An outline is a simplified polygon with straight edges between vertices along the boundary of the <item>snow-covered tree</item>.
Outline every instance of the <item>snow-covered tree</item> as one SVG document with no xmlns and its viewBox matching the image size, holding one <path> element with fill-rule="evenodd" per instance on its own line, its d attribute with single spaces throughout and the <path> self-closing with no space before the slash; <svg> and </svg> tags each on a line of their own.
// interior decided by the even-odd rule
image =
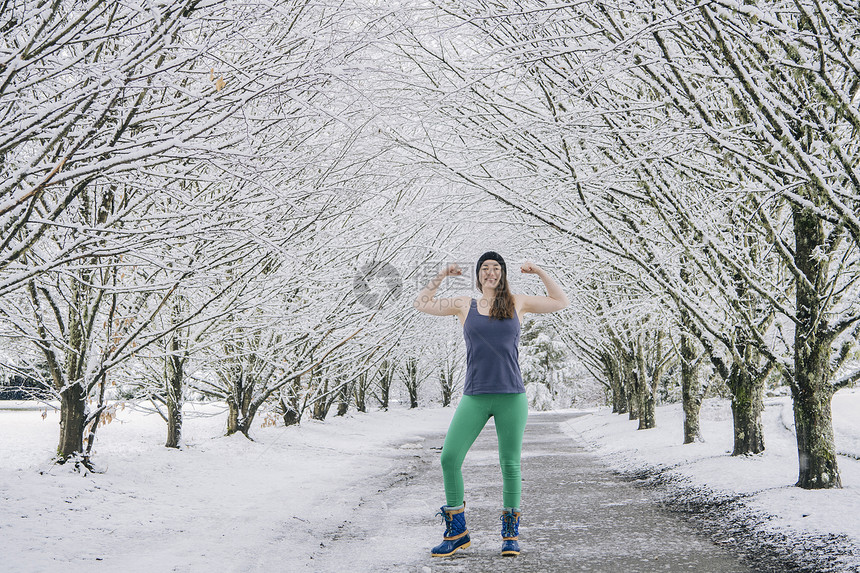
<svg viewBox="0 0 860 573">
<path fill-rule="evenodd" d="M 857 324 L 856 168 L 849 159 L 855 119 L 849 103 L 856 88 L 856 70 L 844 53 L 856 35 L 857 19 L 838 3 L 798 4 L 778 1 L 748 7 L 722 1 L 700 6 L 590 3 L 534 9 L 524 4 L 475 2 L 437 6 L 485 38 L 486 50 L 469 43 L 466 57 L 445 45 L 414 41 L 412 54 L 428 53 L 435 64 L 427 75 L 435 86 L 455 85 L 436 109 L 459 125 L 458 138 L 439 137 L 430 145 L 412 146 L 471 185 L 580 242 L 598 246 L 643 270 L 638 280 L 681 315 L 684 331 L 693 334 L 722 376 L 732 379 L 738 436 L 757 425 L 762 382 L 775 367 L 794 389 L 801 487 L 839 486 L 828 406 L 841 348 L 831 348 L 837 337 Z M 736 441 L 736 453 L 758 448 L 758 440 L 745 444 Z M 784 333 L 783 316 L 797 333 Z M 581 226 L 583 216 L 595 222 L 591 228 Z"/>
<path fill-rule="evenodd" d="M 311 226 L 319 216 L 318 205 L 298 201 L 313 194 L 349 143 L 350 122 L 320 114 L 327 97 L 323 93 L 349 53 L 365 39 L 351 30 L 348 15 L 316 2 L 189 2 L 126 4 L 56 2 L 45 7 L 23 3 L 5 11 L 0 98 L 5 111 L 0 130 L 3 169 L 0 187 L 0 293 L 4 294 L 2 313 L 19 337 L 33 341 L 48 361 L 53 385 L 62 402 L 59 461 L 87 456 L 103 407 L 104 388 L 111 369 L 184 326 L 210 306 L 207 298 L 195 297 L 186 314 L 162 328 L 149 328 L 160 312 L 178 312 L 172 298 L 192 279 L 213 278 L 212 269 L 240 260 L 246 273 L 273 252 L 290 249 L 287 235 L 276 230 L 284 216 Z M 195 246 L 216 244 L 224 250 L 214 254 Z M 222 296 L 218 284 L 204 286 L 212 297 Z M 86 427 L 92 428 L 86 452 L 82 437 Z M 180 350 L 167 348 L 163 353 L 171 361 Z M 98 407 L 88 411 L 87 401 L 96 396 Z"/>
</svg>

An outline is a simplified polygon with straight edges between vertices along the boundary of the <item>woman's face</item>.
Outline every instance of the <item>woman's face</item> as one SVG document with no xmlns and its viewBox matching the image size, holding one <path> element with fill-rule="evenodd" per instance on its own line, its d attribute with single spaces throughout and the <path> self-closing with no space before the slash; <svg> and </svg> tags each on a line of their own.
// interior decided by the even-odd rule
<svg viewBox="0 0 860 573">
<path fill-rule="evenodd" d="M 487 260 L 482 263 L 479 272 L 479 279 L 482 287 L 488 287 L 494 289 L 498 286 L 501 276 L 502 270 L 501 266 L 497 261 L 491 260 Z"/>
</svg>

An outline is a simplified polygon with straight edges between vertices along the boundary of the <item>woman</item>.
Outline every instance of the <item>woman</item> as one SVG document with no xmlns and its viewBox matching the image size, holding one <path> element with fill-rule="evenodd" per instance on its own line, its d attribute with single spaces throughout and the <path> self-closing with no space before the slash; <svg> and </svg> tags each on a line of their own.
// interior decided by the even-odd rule
<svg viewBox="0 0 860 573">
<path fill-rule="evenodd" d="M 528 411 L 528 404 L 518 362 L 518 346 L 522 316 L 526 313 L 546 313 L 560 310 L 568 306 L 568 299 L 560 287 L 537 265 L 526 261 L 521 267 L 521 272 L 539 275 L 545 286 L 548 296 L 530 296 L 510 293 L 505 262 L 498 253 L 490 251 L 481 256 L 476 264 L 477 285 L 482 295 L 478 300 L 465 296 L 437 299 L 434 294 L 445 277 L 462 275 L 459 265 L 450 264 L 428 283 L 418 296 L 414 304 L 415 308 L 428 314 L 439 316 L 457 315 L 463 328 L 467 352 L 467 365 L 463 396 L 455 412 L 445 439 L 441 456 L 446 503 L 441 510 L 446 526 L 443 542 L 431 550 L 432 556 L 447 556 L 471 544 L 464 516 L 464 486 L 461 468 L 465 456 L 490 417 L 494 417 L 498 441 L 500 463 L 503 477 L 502 556 L 519 555 L 518 530 L 520 516 L 521 478 L 520 463 L 522 442 Z"/>
</svg>

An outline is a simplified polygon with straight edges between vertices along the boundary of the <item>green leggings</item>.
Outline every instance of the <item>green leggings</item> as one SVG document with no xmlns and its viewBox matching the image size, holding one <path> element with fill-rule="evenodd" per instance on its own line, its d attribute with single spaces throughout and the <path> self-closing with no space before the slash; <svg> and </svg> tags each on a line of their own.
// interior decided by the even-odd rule
<svg viewBox="0 0 860 573">
<path fill-rule="evenodd" d="M 505 508 L 519 508 L 521 496 L 521 453 L 523 436 L 528 413 L 528 401 L 525 393 L 510 394 L 496 394 L 464 395 L 459 403 L 449 427 L 441 455 L 441 461 L 447 506 L 454 508 L 464 503 L 464 483 L 461 469 L 466 454 L 490 418 L 494 416 L 499 449 L 499 457 L 503 481 L 503 502 Z"/>
</svg>

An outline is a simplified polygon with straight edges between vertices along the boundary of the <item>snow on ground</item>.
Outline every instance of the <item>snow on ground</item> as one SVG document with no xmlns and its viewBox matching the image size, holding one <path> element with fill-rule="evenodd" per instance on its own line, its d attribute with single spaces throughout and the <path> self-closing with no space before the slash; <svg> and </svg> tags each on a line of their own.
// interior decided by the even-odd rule
<svg viewBox="0 0 860 573">
<path fill-rule="evenodd" d="M 118 412 L 118 419 L 100 429 L 94 458 L 106 473 L 83 476 L 49 463 L 58 437 L 58 414 L 51 411 L 43 421 L 40 410 L 0 410 L 0 571 L 6 573 L 71 571 L 256 571 L 277 551 L 301 564 L 324 541 L 319 532 L 335 531 L 365 492 L 376 492 L 413 446 L 422 442 L 421 433 L 444 431 L 451 416 L 451 409 L 398 410 L 329 418 L 326 422 L 304 421 L 300 427 L 253 428 L 254 443 L 240 435 L 223 438 L 226 416 L 223 408 L 212 405 L 188 405 L 183 452 L 164 448 L 166 426 L 159 416 L 129 409 Z"/>
<path fill-rule="evenodd" d="M 682 445 L 683 411 L 678 403 L 657 408 L 657 428 L 639 431 L 637 422 L 604 409 L 562 423 L 562 428 L 576 440 L 584 443 L 614 469 L 629 474 L 643 473 L 668 477 L 692 490 L 711 492 L 714 497 L 741 499 L 745 511 L 763 518 L 760 522 L 777 536 L 796 539 L 805 535 L 822 537 L 847 536 L 855 546 L 854 554 L 846 557 L 843 570 L 860 570 L 860 554 L 855 549 L 860 546 L 860 389 L 844 389 L 833 398 L 833 415 L 836 446 L 840 455 L 837 461 L 844 487 L 840 489 L 809 491 L 794 486 L 798 476 L 798 462 L 791 401 L 788 397 L 767 399 L 763 416 L 766 451 L 759 455 L 731 457 L 733 438 L 730 402 L 720 399 L 705 400 L 701 410 L 701 428 L 704 442 Z"/>
<path fill-rule="evenodd" d="M 353 414 L 319 423 L 308 419 L 299 427 L 254 427 L 254 443 L 241 436 L 223 437 L 226 415 L 222 406 L 189 404 L 184 431 L 186 447 L 181 451 L 163 448 L 167 428 L 159 416 L 130 408 L 118 412 L 117 420 L 99 430 L 95 460 L 106 472 L 83 476 L 49 463 L 58 435 L 58 413 L 23 407 L 12 411 L 0 402 L 0 571 L 10 572 L 131 570 L 135 571 L 264 571 L 278 563 L 284 571 L 303 565 L 353 516 L 356 506 L 396 480 L 427 436 L 443 434 L 454 410 L 438 408 Z M 656 430 L 636 431 L 637 423 L 603 409 L 561 423 L 566 432 L 622 472 L 665 470 L 691 486 L 740 497 L 748 510 L 774 518 L 762 522 L 782 534 L 844 534 L 860 544 L 860 390 L 842 390 L 833 400 L 837 447 L 843 455 L 839 459 L 844 489 L 808 492 L 795 487 L 797 464 L 790 401 L 786 398 L 769 399 L 764 415 L 767 452 L 758 456 L 732 458 L 731 410 L 726 400 L 707 400 L 702 409 L 703 443 L 681 445 L 682 412 L 677 404 L 658 408 Z M 416 531 L 429 528 L 439 499 L 433 498 L 423 507 L 400 508 L 414 516 Z M 425 544 L 398 548 L 405 563 L 426 553 Z M 410 515 L 398 516 L 404 525 L 410 523 Z"/>
</svg>

